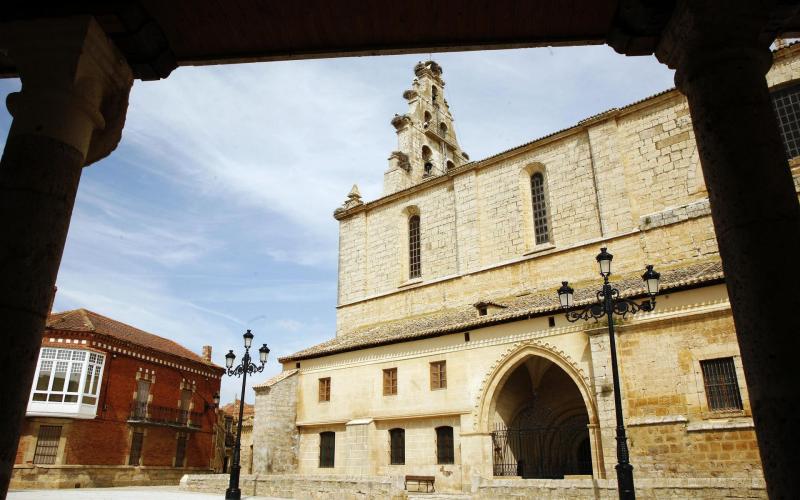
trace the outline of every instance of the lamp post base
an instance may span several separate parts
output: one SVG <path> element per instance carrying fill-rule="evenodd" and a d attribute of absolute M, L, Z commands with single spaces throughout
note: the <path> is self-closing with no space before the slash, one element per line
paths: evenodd
<path fill-rule="evenodd" d="M 225 500 L 241 500 L 241 490 L 239 487 L 240 467 L 238 464 L 238 449 L 236 449 L 234 457 L 234 464 L 231 468 L 229 487 L 226 489 Z"/>
<path fill-rule="evenodd" d="M 635 493 L 633 475 L 633 468 L 631 464 L 627 463 L 618 463 L 615 467 L 617 473 L 619 496 L 620 500 L 635 500 Z"/>

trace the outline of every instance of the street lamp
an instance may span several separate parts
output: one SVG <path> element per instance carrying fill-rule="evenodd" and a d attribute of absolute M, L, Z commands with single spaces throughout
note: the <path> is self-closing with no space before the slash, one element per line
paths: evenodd
<path fill-rule="evenodd" d="M 237 426 L 237 434 L 233 454 L 233 459 L 230 474 L 230 480 L 228 488 L 225 495 L 225 500 L 240 500 L 241 496 L 241 491 L 239 487 L 240 467 L 240 452 L 242 425 L 246 382 L 247 375 L 262 372 L 268 359 L 268 355 L 270 351 L 265 343 L 259 350 L 259 366 L 251 362 L 249 351 L 254 336 L 249 329 L 243 336 L 244 341 L 245 353 L 240 364 L 234 368 L 234 363 L 236 356 L 231 349 L 225 356 L 226 360 L 227 376 L 242 376 L 242 385 L 239 409 L 239 418 Z"/>
<path fill-rule="evenodd" d="M 204 407 L 205 411 L 212 409 L 218 408 L 220 400 L 220 396 L 219 393 L 215 393 L 212 398 L 213 403 L 209 404 L 208 402 L 204 402 Z"/>
<path fill-rule="evenodd" d="M 620 297 L 619 291 L 609 283 L 613 256 L 604 246 L 596 257 L 604 282 L 601 291 L 597 292 L 597 301 L 578 310 L 570 310 L 574 305 L 574 291 L 565 280 L 558 290 L 559 302 L 566 311 L 566 317 L 571 322 L 593 319 L 596 321 L 603 316 L 607 316 L 611 356 L 616 418 L 616 434 L 618 463 L 615 467 L 617 474 L 619 498 L 623 500 L 635 500 L 633 469 L 629 461 L 629 453 L 623 418 L 615 340 L 613 315 L 616 314 L 623 317 L 643 311 L 647 312 L 654 310 L 656 302 L 655 297 L 659 289 L 660 274 L 653 270 L 653 265 L 647 265 L 643 277 L 649 297 L 639 304 L 630 299 Z"/>

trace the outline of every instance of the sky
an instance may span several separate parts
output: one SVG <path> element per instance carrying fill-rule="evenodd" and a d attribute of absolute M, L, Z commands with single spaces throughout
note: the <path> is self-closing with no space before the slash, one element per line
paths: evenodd
<path fill-rule="evenodd" d="M 276 359 L 335 336 L 338 226 L 332 215 L 356 182 L 365 201 L 380 197 L 388 156 L 398 146 L 391 118 L 408 110 L 401 93 L 412 85 L 414 63 L 429 58 L 427 54 L 367 57 L 178 68 L 166 80 L 134 83 L 122 141 L 114 153 L 83 171 L 57 284 L 54 312 L 83 307 L 175 341 L 198 353 L 203 345 L 213 345 L 213 361 L 224 366 L 224 354 L 231 348 L 240 357 L 243 350 L 241 334 L 251 328 L 256 346 L 267 342 L 272 356 L 264 372 L 253 377 L 255 384 L 281 371 Z M 622 106 L 673 86 L 673 72 L 650 57 L 622 57 L 605 46 L 432 54 L 443 68 L 444 88 L 461 148 L 475 161 L 558 130 L 610 108 Z M 239 378 L 223 377 L 222 404 L 233 400 L 242 385 Z M 0 80 L 0 96 L 19 90 L 19 80 Z M 6 137 L 11 119 L 4 106 L 0 111 L 0 137 Z M 252 402 L 253 392 L 248 387 L 246 400 Z"/>

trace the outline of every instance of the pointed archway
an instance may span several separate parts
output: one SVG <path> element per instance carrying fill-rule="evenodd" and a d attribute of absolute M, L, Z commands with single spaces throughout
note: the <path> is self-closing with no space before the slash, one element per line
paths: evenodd
<path fill-rule="evenodd" d="M 571 475 L 592 475 L 598 478 L 605 477 L 595 401 L 585 378 L 580 370 L 568 356 L 550 346 L 537 343 L 524 343 L 514 347 L 495 366 L 484 382 L 476 414 L 476 430 L 491 436 L 493 471 L 494 476 L 519 476 L 529 478 L 561 478 Z"/>

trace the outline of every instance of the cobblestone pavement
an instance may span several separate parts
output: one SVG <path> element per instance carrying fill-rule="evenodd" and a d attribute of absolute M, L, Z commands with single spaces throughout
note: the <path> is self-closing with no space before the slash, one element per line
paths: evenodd
<path fill-rule="evenodd" d="M 114 488 L 94 488 L 59 490 L 25 490 L 9 491 L 7 500 L 150 500 L 224 500 L 224 494 L 215 494 L 188 492 L 181 491 L 176 487 L 165 487 L 136 487 Z M 274 497 L 248 496 L 243 495 L 241 500 L 287 500 Z"/>

